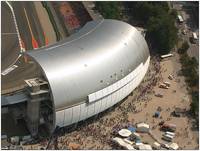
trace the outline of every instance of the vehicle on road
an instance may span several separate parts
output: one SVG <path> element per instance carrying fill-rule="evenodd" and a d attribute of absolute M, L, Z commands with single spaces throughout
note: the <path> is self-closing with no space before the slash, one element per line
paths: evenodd
<path fill-rule="evenodd" d="M 197 35 L 194 31 L 192 34 L 192 41 L 193 43 L 197 43 L 198 39 Z"/>
<path fill-rule="evenodd" d="M 178 22 L 181 24 L 184 22 L 183 17 L 180 15 L 178 15 L 177 18 L 178 18 Z"/>

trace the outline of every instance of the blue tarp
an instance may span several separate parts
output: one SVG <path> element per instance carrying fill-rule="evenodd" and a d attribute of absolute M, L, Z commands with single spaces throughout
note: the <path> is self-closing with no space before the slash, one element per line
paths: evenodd
<path fill-rule="evenodd" d="M 159 117 L 160 116 L 160 112 L 156 111 L 155 113 L 155 117 Z"/>
<path fill-rule="evenodd" d="M 129 131 L 134 132 L 136 131 L 136 128 L 132 126 L 129 126 L 128 129 Z"/>

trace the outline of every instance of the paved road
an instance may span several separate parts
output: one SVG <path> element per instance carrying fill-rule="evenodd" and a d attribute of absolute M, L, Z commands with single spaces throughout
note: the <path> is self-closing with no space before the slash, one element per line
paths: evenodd
<path fill-rule="evenodd" d="M 31 37 L 31 33 L 28 25 L 27 18 L 28 17 L 33 34 L 34 37 L 37 41 L 40 47 L 45 45 L 43 31 L 40 25 L 35 8 L 33 2 L 20 2 L 12 1 L 12 3 L 11 4 L 14 10 L 19 30 L 20 34 L 21 37 L 24 42 L 24 43 L 26 50 L 31 50 L 33 49 Z M 1 92 L 2 94 L 6 93 L 11 92 L 18 89 L 22 89 L 25 84 L 24 80 L 30 78 L 36 77 L 41 75 L 40 70 L 34 62 L 30 63 L 26 63 L 25 64 L 23 56 L 15 63 L 18 67 L 14 70 L 4 76 L 1 75 L 1 80 L 2 78 L 1 85 L 2 90 Z M 16 38 L 12 38 L 8 39 L 7 37 L 4 39 L 2 39 L 2 67 L 5 68 L 14 60 L 19 53 L 20 51 L 18 41 Z M 8 31 L 12 32 L 15 31 L 14 25 L 13 18 L 8 18 L 9 14 L 8 7 L 6 3 L 2 2 L 2 28 L 4 32 Z M 26 11 L 27 16 L 26 18 L 25 12 Z"/>
<path fill-rule="evenodd" d="M 2 71 L 9 67 L 9 65 L 13 63 L 17 58 L 19 54 L 20 50 L 19 43 L 16 30 L 12 16 L 12 14 L 8 6 L 5 2 L 2 2 L 1 5 L 2 10 L 1 11 L 1 20 L 2 18 L 1 27 L 1 38 L 2 36 L 1 43 L 1 60 L 2 62 L 1 67 L 1 71 Z"/>
<path fill-rule="evenodd" d="M 199 43 L 195 44 L 191 43 L 190 40 L 192 36 L 192 32 L 196 32 L 199 37 L 199 27 L 196 26 L 196 21 L 193 13 L 192 12 L 192 7 L 187 7 L 190 6 L 190 2 L 189 5 L 188 2 L 172 2 L 173 6 L 182 16 L 185 22 L 181 25 L 179 25 L 180 33 L 182 30 L 186 30 L 187 34 L 185 35 L 184 36 L 181 32 L 181 37 L 189 43 L 190 47 L 187 52 L 189 56 L 194 57 L 199 61 Z"/>
<path fill-rule="evenodd" d="M 38 66 L 34 62 L 30 63 L 24 63 L 24 58 L 23 60 L 22 56 L 16 64 L 18 67 L 14 70 L 5 76 L 1 76 L 1 94 L 9 93 L 18 90 L 23 89 L 26 84 L 25 84 L 24 80 L 27 79 L 36 77 L 40 77 L 41 76 L 41 72 Z"/>
<path fill-rule="evenodd" d="M 11 3 L 13 7 L 16 17 L 17 22 L 19 29 L 20 34 L 23 41 L 25 45 L 26 50 L 33 50 L 32 41 L 31 29 L 34 37 L 38 43 L 40 47 L 45 45 L 45 41 L 42 28 L 39 21 L 33 2 L 29 1 L 30 2 L 16 1 L 18 2 L 13 2 Z M 29 22 L 30 24 L 30 29 L 29 26 Z M 27 13 L 27 17 L 26 15 Z"/>

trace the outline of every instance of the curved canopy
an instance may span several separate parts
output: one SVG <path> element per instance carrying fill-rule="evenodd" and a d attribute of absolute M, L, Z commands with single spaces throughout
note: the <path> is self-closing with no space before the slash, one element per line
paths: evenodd
<path fill-rule="evenodd" d="M 116 82 L 121 79 L 136 68 L 141 62 L 145 62 L 149 55 L 148 47 L 144 38 L 138 30 L 127 23 L 115 20 L 105 19 L 106 20 L 92 21 L 88 23 L 77 33 L 62 41 L 50 46 L 27 52 L 41 67 L 46 77 L 49 82 L 56 110 L 60 110 L 86 101 L 88 95 L 106 87 Z"/>

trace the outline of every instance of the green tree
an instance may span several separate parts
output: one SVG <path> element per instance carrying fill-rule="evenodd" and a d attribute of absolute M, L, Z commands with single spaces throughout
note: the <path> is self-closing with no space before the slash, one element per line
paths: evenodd
<path fill-rule="evenodd" d="M 121 4 L 120 2 L 112 1 L 97 1 L 96 3 L 95 1 L 96 7 L 96 9 L 101 13 L 104 18 L 109 19 L 120 19 L 120 4 Z"/>
<path fill-rule="evenodd" d="M 186 52 L 187 52 L 187 51 L 189 47 L 189 45 L 187 41 L 184 41 L 184 42 L 181 47 L 181 48 L 178 49 L 178 53 L 182 54 Z"/>
<path fill-rule="evenodd" d="M 176 19 L 178 14 L 177 10 L 176 9 L 172 9 L 170 13 L 171 16 L 175 18 L 173 19 Z"/>
<path fill-rule="evenodd" d="M 192 114 L 196 115 L 194 114 L 198 115 L 199 111 L 199 96 L 198 91 L 196 91 L 192 93 L 192 102 L 190 106 L 191 106 L 190 110 L 192 113 Z"/>
<path fill-rule="evenodd" d="M 151 42 L 155 47 L 158 53 L 163 54 L 169 53 L 169 51 L 173 48 L 177 41 L 177 30 L 175 26 L 174 25 L 174 21 L 169 15 L 165 14 L 161 15 L 163 16 L 155 17 L 151 17 L 147 25 L 147 36 L 150 40 Z"/>
<path fill-rule="evenodd" d="M 165 54 L 167 53 L 173 48 L 177 41 L 177 34 L 178 30 L 175 26 L 175 17 L 170 14 L 169 8 L 167 2 L 126 2 L 126 6 L 132 15 L 134 20 L 137 20 L 144 24 L 144 26 L 147 30 L 147 39 L 152 45 L 159 54 Z"/>

